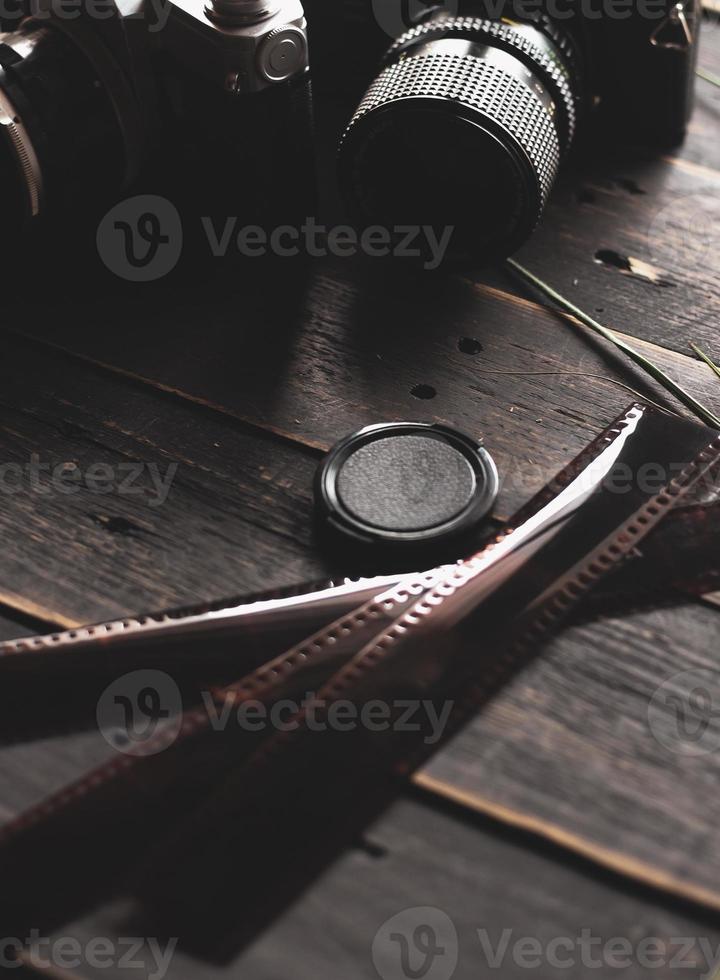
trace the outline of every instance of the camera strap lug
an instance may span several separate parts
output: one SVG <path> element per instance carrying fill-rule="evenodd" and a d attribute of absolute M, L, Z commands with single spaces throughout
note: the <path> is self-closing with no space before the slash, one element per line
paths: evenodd
<path fill-rule="evenodd" d="M 694 43 L 694 34 L 687 13 L 687 3 L 679 2 L 672 7 L 670 13 L 658 26 L 650 36 L 650 43 L 655 47 L 667 50 L 688 51 Z"/>

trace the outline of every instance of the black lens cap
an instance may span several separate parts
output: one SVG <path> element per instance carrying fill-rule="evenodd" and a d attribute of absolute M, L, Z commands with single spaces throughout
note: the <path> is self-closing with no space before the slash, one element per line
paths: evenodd
<path fill-rule="evenodd" d="M 317 514 L 322 530 L 331 533 L 337 543 L 382 546 L 395 552 L 439 549 L 473 529 L 491 509 L 498 493 L 498 475 L 492 457 L 477 441 L 458 431 L 439 424 L 415 422 L 399 422 L 368 426 L 344 439 L 333 448 L 318 469 L 315 487 Z"/>

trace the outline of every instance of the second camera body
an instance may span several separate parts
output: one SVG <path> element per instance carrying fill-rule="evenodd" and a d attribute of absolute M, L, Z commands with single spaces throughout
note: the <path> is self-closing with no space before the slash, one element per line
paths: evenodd
<path fill-rule="evenodd" d="M 348 123 L 339 152 L 340 183 L 354 222 L 388 230 L 433 227 L 438 236 L 452 230 L 449 254 L 474 261 L 496 260 L 518 249 L 539 222 L 560 166 L 580 129 L 600 133 L 611 144 L 625 137 L 666 146 L 681 141 L 691 111 L 699 16 L 695 0 L 304 0 L 177 0 L 51 0 L 18 0 L 16 15 L 6 9 L 0 43 L 0 180 L 5 191 L 5 244 L 46 218 L 66 227 L 81 225 L 86 213 L 96 218 L 114 200 L 142 184 L 201 216 L 240 217 L 243 225 L 298 226 L 315 211 L 315 172 L 306 8 L 310 22 L 314 76 L 344 101 Z"/>
<path fill-rule="evenodd" d="M 459 256 L 492 261 L 516 250 L 538 224 L 562 160 L 567 156 L 579 127 L 614 143 L 625 138 L 666 147 L 682 140 L 691 110 L 699 19 L 694 0 L 453 0 L 447 2 L 383 0 L 306 0 L 315 48 L 324 53 L 323 73 L 347 76 L 348 102 L 367 86 L 344 134 L 339 158 L 342 187 L 355 219 L 364 224 L 449 226 L 454 229 L 451 248 Z M 332 51 L 352 52 L 352 58 L 332 69 Z"/>
<path fill-rule="evenodd" d="M 306 22 L 300 0 L 123 0 L 84 0 L 82 7 L 67 0 L 27 0 L 14 17 L 6 13 L 0 44 L 0 178 L 12 211 L 3 215 L 6 232 L 34 227 L 44 221 L 74 225 L 106 208 L 111 201 L 144 181 L 180 204 L 191 201 L 200 213 L 234 215 L 271 224 L 311 213 L 314 202 L 314 171 L 310 81 Z"/>

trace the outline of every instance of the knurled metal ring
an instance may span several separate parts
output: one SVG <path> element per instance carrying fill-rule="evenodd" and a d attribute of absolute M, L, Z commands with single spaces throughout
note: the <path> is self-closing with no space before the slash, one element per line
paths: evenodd
<path fill-rule="evenodd" d="M 385 56 L 385 64 L 389 64 L 407 49 L 418 42 L 457 37 L 475 41 L 484 38 L 494 43 L 497 47 L 517 56 L 527 66 L 541 73 L 543 80 L 547 82 L 560 106 L 564 132 L 564 149 L 569 148 L 574 136 L 577 119 L 576 101 L 568 80 L 568 73 L 564 66 L 526 36 L 517 32 L 511 25 L 486 19 L 467 17 L 458 17 L 431 21 L 412 28 L 395 41 Z"/>
<path fill-rule="evenodd" d="M 30 214 L 34 219 L 41 213 L 43 198 L 43 175 L 37 154 L 30 135 L 8 94 L 0 88 L 0 134 L 6 133 L 23 181 L 25 186 Z"/>
<path fill-rule="evenodd" d="M 534 92 L 507 71 L 482 61 L 470 80 L 463 75 L 466 59 L 457 55 L 422 53 L 387 66 L 369 88 L 344 134 L 341 149 L 351 133 L 364 118 L 395 104 L 401 104 L 410 99 L 444 100 L 458 109 L 465 107 L 473 115 L 479 115 L 496 124 L 518 142 L 530 162 L 538 184 L 540 208 L 544 207 L 557 174 L 560 157 L 560 148 L 557 130 L 540 100 Z M 541 215 L 538 211 L 535 224 Z"/>

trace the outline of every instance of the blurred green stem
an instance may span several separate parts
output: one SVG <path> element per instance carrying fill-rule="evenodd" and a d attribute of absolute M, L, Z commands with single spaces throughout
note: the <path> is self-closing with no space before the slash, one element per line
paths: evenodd
<path fill-rule="evenodd" d="M 624 353 L 656 381 L 672 394 L 684 405 L 708 426 L 720 430 L 720 418 L 699 402 L 659 367 L 609 329 L 600 324 L 538 277 L 525 268 L 515 260 L 511 258 L 506 260 L 508 266 L 522 278 L 590 329 L 604 338 Z"/>
<path fill-rule="evenodd" d="M 720 76 L 718 76 L 713 73 L 701 68 L 697 68 L 696 73 L 699 77 L 708 82 L 720 88 Z"/>

